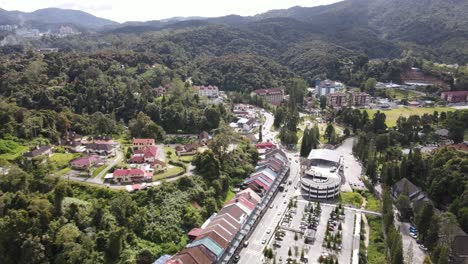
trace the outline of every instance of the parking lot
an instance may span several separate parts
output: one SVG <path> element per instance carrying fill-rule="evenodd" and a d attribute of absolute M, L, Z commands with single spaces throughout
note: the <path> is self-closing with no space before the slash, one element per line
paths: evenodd
<path fill-rule="evenodd" d="M 335 205 L 323 204 L 320 205 L 320 212 L 318 214 L 317 203 L 300 200 L 293 202 L 296 206 L 287 211 L 278 228 L 267 246 L 273 249 L 277 263 L 286 263 L 294 259 L 299 263 L 317 263 L 320 256 L 324 257 L 328 256 L 338 260 L 339 263 L 349 263 L 350 261 L 353 248 L 353 236 L 355 212 L 351 210 L 345 209 L 339 211 L 345 214 L 342 216 L 336 214 L 332 220 L 330 214 L 335 211 Z M 304 211 L 311 204 L 314 212 L 309 216 L 310 210 Z M 307 235 L 314 239 L 307 239 L 309 243 L 304 243 Z M 304 258 L 301 258 L 303 252 Z M 275 230 L 270 231 L 275 232 Z"/>

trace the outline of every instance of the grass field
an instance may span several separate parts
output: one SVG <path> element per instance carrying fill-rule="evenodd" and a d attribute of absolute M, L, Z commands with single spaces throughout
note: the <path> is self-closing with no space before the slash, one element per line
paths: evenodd
<path fill-rule="evenodd" d="M 376 198 L 371 193 L 366 191 L 367 192 L 363 192 L 363 195 L 366 199 L 367 201 L 366 208 L 364 209 L 377 212 L 381 212 L 381 206 L 380 201 Z"/>
<path fill-rule="evenodd" d="M 446 107 L 442 107 L 426 108 L 420 107 L 412 108 L 402 107 L 404 108 L 400 108 L 389 110 L 366 110 L 368 113 L 370 118 L 373 118 L 374 114 L 378 111 L 383 112 L 386 116 L 386 123 L 388 127 L 392 127 L 396 125 L 397 119 L 401 116 L 408 117 L 411 115 L 420 115 L 420 116 L 426 113 L 429 114 L 433 114 L 434 111 L 438 111 L 439 113 L 444 112 L 455 111 L 455 109 Z"/>
<path fill-rule="evenodd" d="M 386 257 L 385 253 L 387 249 L 386 248 L 382 231 L 382 222 L 380 218 L 376 216 L 371 216 L 367 216 L 370 229 L 369 239 L 368 254 L 368 264 L 377 264 L 386 263 Z"/>
<path fill-rule="evenodd" d="M 224 201 L 225 202 L 226 202 L 232 199 L 235 195 L 235 193 L 231 190 L 229 190 Z"/>
<path fill-rule="evenodd" d="M 107 164 L 105 164 L 93 170 L 92 175 L 92 177 L 95 177 L 107 167 Z"/>
<path fill-rule="evenodd" d="M 22 153 L 27 152 L 29 149 L 29 147 L 21 145 L 18 145 L 15 149 L 7 153 L 0 154 L 0 160 L 8 160 L 6 161 L 14 160 L 19 157 Z"/>
<path fill-rule="evenodd" d="M 154 174 L 153 179 L 153 181 L 156 181 L 171 177 L 176 175 L 184 171 L 184 169 L 180 167 L 171 165 L 169 165 L 173 167 L 168 167 L 167 171 L 160 173 Z"/>
<path fill-rule="evenodd" d="M 361 207 L 363 200 L 363 198 L 359 193 L 355 192 L 343 192 L 341 193 L 340 194 L 340 202 L 345 205 L 350 205 L 359 208 Z"/>
<path fill-rule="evenodd" d="M 54 153 L 50 158 L 50 162 L 54 164 L 58 170 L 68 166 L 70 161 L 80 156 L 81 155 L 77 153 L 71 154 L 73 153 Z"/>

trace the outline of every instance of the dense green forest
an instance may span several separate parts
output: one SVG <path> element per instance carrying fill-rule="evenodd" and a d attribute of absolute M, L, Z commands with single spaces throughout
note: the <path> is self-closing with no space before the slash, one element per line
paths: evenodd
<path fill-rule="evenodd" d="M 255 148 L 235 134 L 227 127 L 223 127 L 216 133 L 210 146 L 212 150 L 197 155 L 194 159 L 197 176 L 184 177 L 174 182 L 166 183 L 150 189 L 131 194 L 121 191 L 70 182 L 51 175 L 50 163 L 37 160 L 27 165 L 9 165 L 9 172 L 0 178 L 0 258 L 5 263 L 151 263 L 162 254 L 174 253 L 183 248 L 187 242 L 186 234 L 191 228 L 200 226 L 204 220 L 221 207 L 232 184 L 243 181 L 252 171 L 258 159 L 258 154 Z M 229 143 L 238 143 L 238 148 L 228 153 L 224 151 Z"/>

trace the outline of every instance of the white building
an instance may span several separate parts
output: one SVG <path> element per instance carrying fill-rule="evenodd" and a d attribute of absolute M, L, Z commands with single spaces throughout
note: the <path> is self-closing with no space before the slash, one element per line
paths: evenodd
<path fill-rule="evenodd" d="M 198 91 L 199 96 L 206 97 L 218 97 L 219 95 L 219 90 L 217 86 L 214 86 L 210 85 L 208 86 L 193 86 L 194 89 Z"/>
<path fill-rule="evenodd" d="M 337 92 L 343 89 L 344 87 L 343 83 L 338 82 L 336 81 L 332 81 L 327 79 L 327 80 L 322 81 L 318 80 L 316 80 L 316 85 L 315 90 L 317 94 L 319 97 L 322 96 L 333 93 Z"/>

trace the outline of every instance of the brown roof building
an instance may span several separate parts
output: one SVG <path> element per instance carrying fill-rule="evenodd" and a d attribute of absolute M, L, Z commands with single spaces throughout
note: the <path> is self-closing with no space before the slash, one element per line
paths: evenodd
<path fill-rule="evenodd" d="M 269 103 L 276 106 L 280 105 L 283 101 L 284 97 L 284 90 L 280 88 L 272 88 L 270 89 L 261 89 L 255 90 L 255 94 L 258 96 L 263 98 Z"/>
<path fill-rule="evenodd" d="M 451 91 L 447 92 L 442 92 L 441 94 L 441 98 L 449 103 L 461 103 L 468 102 L 468 91 Z"/>

